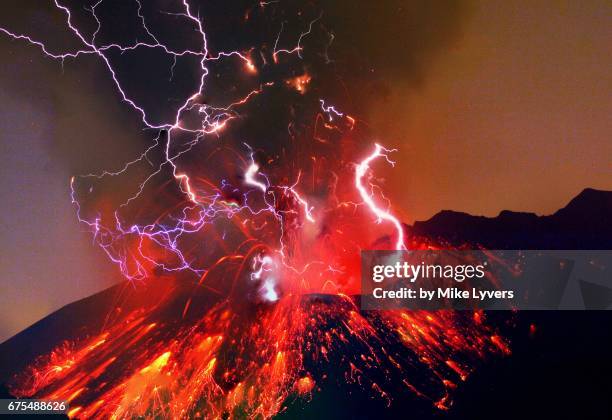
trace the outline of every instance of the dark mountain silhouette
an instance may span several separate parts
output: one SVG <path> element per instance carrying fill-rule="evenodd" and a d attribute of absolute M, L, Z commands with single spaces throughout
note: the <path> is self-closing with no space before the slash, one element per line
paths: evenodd
<path fill-rule="evenodd" d="M 587 188 L 570 201 L 566 206 L 551 215 L 539 216 L 533 213 L 516 212 L 505 210 L 495 217 L 474 216 L 466 213 L 446 210 L 439 212 L 427 221 L 417 222 L 407 228 L 411 234 L 445 242 L 458 246 L 467 243 L 481 245 L 489 249 L 612 249 L 612 191 L 604 191 Z"/>

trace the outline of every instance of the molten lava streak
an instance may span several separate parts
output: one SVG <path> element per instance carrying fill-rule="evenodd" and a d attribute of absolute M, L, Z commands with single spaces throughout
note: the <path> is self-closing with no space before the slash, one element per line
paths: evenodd
<path fill-rule="evenodd" d="M 204 25 L 187 0 L 182 0 L 174 16 L 199 34 L 202 48 L 177 50 L 162 44 L 147 25 L 138 0 L 138 22 L 151 39 L 131 44 L 103 44 L 79 30 L 68 8 L 55 2 L 83 49 L 65 53 L 51 53 L 44 43 L 0 27 L 4 35 L 31 43 L 52 58 L 64 60 L 85 55 L 97 56 L 106 67 L 122 101 L 139 114 L 147 128 L 160 131 L 152 146 L 118 170 L 72 178 L 72 197 L 79 218 L 127 280 L 99 328 L 85 326 L 78 338 L 67 340 L 37 360 L 11 383 L 11 392 L 18 396 L 70 401 L 70 416 L 86 418 L 163 417 L 272 417 L 297 398 L 307 398 L 335 382 L 360 387 L 390 405 L 405 392 L 427 400 L 440 409 L 448 408 L 452 392 L 489 353 L 509 353 L 507 342 L 487 323 L 483 312 L 359 311 L 360 250 L 369 249 L 405 249 L 426 246 L 407 238 L 371 168 L 377 160 L 390 163 L 391 151 L 378 144 L 361 145 L 357 140 L 358 120 L 319 99 L 308 85 L 316 81 L 302 62 L 306 56 L 304 42 L 315 33 L 320 13 L 307 23 L 294 48 L 279 48 L 283 25 L 272 46 L 261 48 L 258 61 L 252 50 L 210 52 Z M 114 52 L 127 54 L 140 49 L 159 50 L 176 60 L 187 56 L 198 60 L 200 75 L 196 90 L 185 98 L 170 121 L 153 123 L 144 106 L 129 96 L 109 57 Z M 304 111 L 291 111 L 286 144 L 257 147 L 231 130 L 253 117 L 254 101 L 293 100 Z M 203 101 L 209 68 L 224 60 L 243 72 L 235 90 L 245 95 L 212 105 Z M 263 80 L 254 88 L 243 87 L 264 68 L 290 69 L 277 80 Z M 116 195 L 102 193 L 135 180 L 135 187 L 115 206 Z M 90 10 L 101 28 L 96 9 L 105 5 L 101 0 Z M 270 4 L 263 2 L 260 13 L 265 13 Z"/>

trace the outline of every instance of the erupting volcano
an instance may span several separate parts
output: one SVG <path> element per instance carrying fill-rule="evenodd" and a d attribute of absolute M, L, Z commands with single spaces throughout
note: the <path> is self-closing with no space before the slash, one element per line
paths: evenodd
<path fill-rule="evenodd" d="M 273 2 L 262 2 L 243 11 L 241 25 L 280 26 L 272 38 L 230 51 L 215 50 L 220 43 L 208 35 L 206 13 L 184 0 L 162 14 L 189 35 L 182 46 L 163 40 L 168 31 L 150 23 L 152 12 L 135 0 L 132 21 L 141 41 L 111 39 L 104 0 L 93 4 L 86 17 L 55 1 L 80 48 L 59 53 L 33 37 L 0 28 L 3 35 L 28 42 L 50 57 L 62 61 L 89 55 L 98 58 L 113 80 L 120 98 L 140 117 L 146 131 L 154 133 L 151 145 L 138 157 L 119 168 L 71 178 L 72 198 L 79 220 L 128 280 L 113 289 L 110 303 L 98 308 L 100 322 L 82 326 L 47 354 L 41 355 L 10 382 L 10 392 L 16 396 L 69 401 L 69 416 L 86 418 L 163 417 L 271 417 L 283 411 L 294 398 L 309 399 L 314 392 L 348 382 L 389 404 L 409 393 L 442 410 L 450 406 L 452 392 L 488 354 L 509 354 L 508 342 L 488 323 L 483 312 L 359 311 L 360 251 L 368 249 L 421 249 L 440 245 L 408 237 L 375 172 L 378 165 L 393 164 L 393 151 L 374 141 L 365 124 L 333 104 L 324 94 L 330 59 L 326 51 L 334 36 L 318 23 L 323 13 L 312 5 L 296 11 L 292 25 L 302 27 L 294 37 L 287 29 L 289 16 Z M 124 77 L 123 58 L 144 53 L 155 54 L 171 73 L 178 67 L 196 64 L 197 82 L 175 108 L 151 111 Z"/>

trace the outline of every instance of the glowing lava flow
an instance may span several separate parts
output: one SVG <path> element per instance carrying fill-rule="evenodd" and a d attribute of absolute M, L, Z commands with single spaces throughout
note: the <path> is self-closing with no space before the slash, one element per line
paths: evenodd
<path fill-rule="evenodd" d="M 489 353 L 509 353 L 506 342 L 486 321 L 483 313 L 386 311 L 366 312 L 359 311 L 360 250 L 376 248 L 407 249 L 407 239 L 398 217 L 378 205 L 370 175 L 372 162 L 392 152 L 379 145 L 362 160 L 355 119 L 324 102 L 310 86 L 317 81 L 305 65 L 307 37 L 315 37 L 322 13 L 314 13 L 292 48 L 278 48 L 285 25 L 284 16 L 273 44 L 211 54 L 203 22 L 187 0 L 179 1 L 180 10 L 169 14 L 196 32 L 201 46 L 181 49 L 165 45 L 147 21 L 141 3 L 137 1 L 137 26 L 147 35 L 149 42 L 99 44 L 102 21 L 96 12 L 106 4 L 101 0 L 89 10 L 98 28 L 89 36 L 78 29 L 70 10 L 55 0 L 56 8 L 66 16 L 67 27 L 84 47 L 78 51 L 56 54 L 35 38 L 0 28 L 2 33 L 40 48 L 48 57 L 63 60 L 89 54 L 101 58 L 122 100 L 138 113 L 146 128 L 159 130 L 159 135 L 141 155 L 118 170 L 72 177 L 71 190 L 79 221 L 89 228 L 100 246 L 130 282 L 120 286 L 110 308 L 100 305 L 100 325 L 75 325 L 77 333 L 37 359 L 9 385 L 14 396 L 68 400 L 71 417 L 96 418 L 156 417 L 269 418 L 284 410 L 291 402 L 339 383 L 360 388 L 389 404 L 403 393 L 415 395 L 442 409 L 450 406 L 450 394 Z M 129 54 L 141 49 L 159 50 L 176 60 L 187 56 L 198 60 L 197 89 L 183 98 L 169 120 L 155 123 L 145 106 L 130 98 L 110 58 L 111 53 Z M 250 138 L 237 128 L 254 120 L 267 129 L 284 115 L 269 115 L 266 105 L 280 101 L 289 109 L 283 143 Z M 210 67 L 226 61 L 231 68 L 237 59 L 241 78 L 226 93 L 208 98 L 206 89 Z M 124 195 L 103 193 L 131 181 L 136 187 Z M 260 2 L 261 16 L 279 6 L 278 2 Z M 394 226 L 396 239 L 387 243 L 387 226 Z M 253 81 L 265 71 L 278 77 Z"/>

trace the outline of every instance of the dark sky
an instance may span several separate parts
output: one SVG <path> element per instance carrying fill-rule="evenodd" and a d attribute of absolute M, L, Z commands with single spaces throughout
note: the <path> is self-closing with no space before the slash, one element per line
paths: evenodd
<path fill-rule="evenodd" d="M 612 34 L 612 4 L 604 0 L 588 1 L 483 1 L 477 3 L 458 40 L 451 48 L 438 54 L 422 87 L 416 90 L 399 82 L 395 91 L 375 109 L 371 118 L 381 138 L 399 147 L 397 172 L 402 173 L 401 184 L 394 184 L 394 197 L 408 220 L 424 220 L 442 208 L 492 216 L 504 209 L 548 214 L 563 206 L 585 187 L 612 190 L 612 71 L 612 56 L 609 51 Z"/>
<path fill-rule="evenodd" d="M 612 6 L 605 0 L 583 2 L 541 1 L 357 1 L 320 1 L 324 14 L 320 24 L 335 35 L 330 53 L 343 84 L 333 99 L 369 124 L 374 141 L 399 147 L 396 168 L 386 171 L 387 186 L 399 212 L 408 221 L 428 218 L 442 208 L 492 215 L 504 209 L 551 213 L 586 186 L 612 190 L 611 66 Z M 120 163 L 137 156 L 155 134 L 142 131 L 138 116 L 120 102 L 106 71 L 92 56 L 62 64 L 42 57 L 39 50 L 0 35 L 0 154 L 4 163 L 0 167 L 0 249 L 0 341 L 63 305 L 104 288 L 120 279 L 116 270 L 77 222 L 69 195 L 69 178 L 73 175 L 120 167 Z M 52 13 L 49 5 L 41 1 L 15 1 L 4 6 L 0 26 L 49 38 L 57 48 L 73 45 L 62 27 L 61 15 Z M 212 31 L 231 45 L 234 41 L 232 25 L 217 19 Z M 189 89 L 190 67 L 184 62 L 176 71 L 185 71 L 167 91 Z M 164 91 L 162 101 L 148 97 L 149 103 L 171 106 L 177 99 Z M 136 92 L 147 93 L 148 78 L 134 80 Z M 270 37 L 279 30 L 272 26 L 269 33 L 256 33 L 252 36 Z M 174 2 L 158 0 L 155 4 L 168 10 Z M 304 28 L 287 26 L 287 38 Z M 207 2 L 201 13 L 206 20 L 206 10 L 218 2 Z M 166 73 L 168 62 L 157 70 Z"/>

